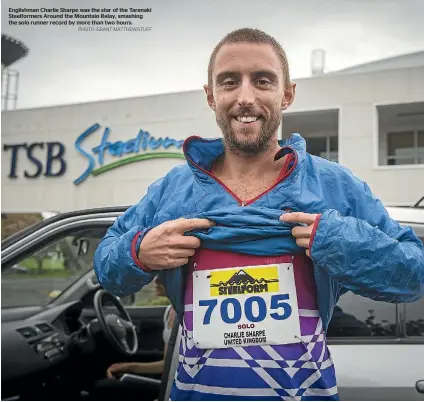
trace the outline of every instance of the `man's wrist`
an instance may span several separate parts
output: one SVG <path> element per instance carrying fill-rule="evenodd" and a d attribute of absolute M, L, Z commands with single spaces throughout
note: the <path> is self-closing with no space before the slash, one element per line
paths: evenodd
<path fill-rule="evenodd" d="M 142 235 L 146 233 L 146 231 L 142 232 L 140 230 L 134 237 L 131 244 L 131 254 L 134 262 L 142 271 L 147 272 L 153 272 L 151 271 L 153 270 L 148 267 L 140 260 L 139 255 L 139 251 L 141 244 L 142 239 Z"/>
<path fill-rule="evenodd" d="M 318 228 L 319 222 L 321 218 L 322 214 L 318 214 L 314 221 L 313 226 L 312 232 L 310 237 L 309 246 L 310 254 L 311 252 L 312 246 L 315 238 L 316 232 Z"/>

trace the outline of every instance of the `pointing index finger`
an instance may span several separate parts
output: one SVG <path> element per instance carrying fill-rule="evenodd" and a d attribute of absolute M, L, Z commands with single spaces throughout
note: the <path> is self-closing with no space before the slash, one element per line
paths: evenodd
<path fill-rule="evenodd" d="M 312 214 L 301 212 L 294 212 L 292 213 L 287 213 L 283 214 L 280 218 L 280 220 L 284 222 L 295 223 L 303 223 L 309 225 L 314 224 L 315 220 L 318 215 L 316 214 Z"/>

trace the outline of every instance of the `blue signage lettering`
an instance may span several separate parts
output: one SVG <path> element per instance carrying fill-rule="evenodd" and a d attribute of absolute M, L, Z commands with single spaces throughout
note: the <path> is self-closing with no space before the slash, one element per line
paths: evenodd
<path fill-rule="evenodd" d="M 7 145 L 3 145 L 3 150 L 7 151 L 11 150 L 11 159 L 10 170 L 8 176 L 9 178 L 16 179 L 19 177 L 17 172 L 18 168 L 18 157 L 20 148 L 26 150 L 26 158 L 36 167 L 35 171 L 24 170 L 23 174 L 25 178 L 38 178 L 43 172 L 43 168 L 45 166 L 44 176 L 49 177 L 58 177 L 63 175 L 66 171 L 67 164 L 64 158 L 65 151 L 65 147 L 62 143 L 56 142 L 38 142 L 27 144 L 27 143 Z M 40 159 L 40 153 L 42 156 L 45 144 L 47 149 L 44 166 L 43 165 L 43 159 Z M 58 170 L 54 170 L 54 166 L 58 164 L 60 166 Z M 38 157 L 34 154 L 38 152 Z"/>
<path fill-rule="evenodd" d="M 46 169 L 45 176 L 52 177 L 56 177 L 61 176 L 65 173 L 66 169 L 66 163 L 63 157 L 65 152 L 65 148 L 63 144 L 58 142 L 48 142 L 47 145 L 47 154 Z M 55 174 L 52 169 L 54 161 L 57 161 L 60 165 L 60 169 Z"/>
<path fill-rule="evenodd" d="M 86 169 L 78 178 L 74 180 L 74 184 L 79 184 L 85 180 L 89 175 L 97 175 L 109 170 L 125 164 L 141 160 L 157 158 L 179 158 L 184 159 L 183 153 L 159 152 L 150 152 L 140 154 L 140 151 L 156 150 L 161 147 L 167 149 L 172 146 L 178 149 L 182 147 L 184 140 L 176 140 L 168 137 L 162 138 L 154 138 L 148 131 L 140 130 L 136 138 L 132 138 L 125 142 L 121 141 L 112 142 L 109 140 L 110 128 L 106 127 L 103 133 L 100 144 L 92 148 L 90 151 L 83 149 L 82 144 L 86 138 L 99 129 L 100 125 L 97 123 L 91 126 L 78 137 L 75 142 L 75 149 L 87 160 L 88 164 Z M 104 165 L 106 151 L 111 156 L 119 158 L 117 161 Z M 124 158 L 122 158 L 127 155 L 131 155 Z"/>
<path fill-rule="evenodd" d="M 33 156 L 33 150 L 38 147 L 42 149 L 44 148 L 44 144 L 42 143 L 33 143 L 27 147 L 27 158 L 38 167 L 34 174 L 30 174 L 26 171 L 24 172 L 24 176 L 28 178 L 33 178 L 37 177 L 41 174 L 43 167 L 42 163 L 37 159 Z"/>

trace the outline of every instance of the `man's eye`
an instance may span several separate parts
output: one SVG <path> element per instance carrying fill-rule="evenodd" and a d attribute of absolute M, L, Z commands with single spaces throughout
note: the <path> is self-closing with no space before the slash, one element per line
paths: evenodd
<path fill-rule="evenodd" d="M 234 80 L 227 80 L 223 82 L 224 85 L 229 86 L 234 86 L 236 85 L 236 81 Z"/>
<path fill-rule="evenodd" d="M 267 80 L 265 79 L 261 79 L 256 82 L 261 86 L 265 86 L 271 83 Z"/>

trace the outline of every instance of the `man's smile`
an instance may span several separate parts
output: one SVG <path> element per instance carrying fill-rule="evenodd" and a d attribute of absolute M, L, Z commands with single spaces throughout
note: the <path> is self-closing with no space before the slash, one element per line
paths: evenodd
<path fill-rule="evenodd" d="M 232 118 L 243 125 L 251 125 L 259 121 L 260 121 L 261 117 L 259 116 L 255 116 L 251 115 L 253 116 L 235 116 Z"/>

